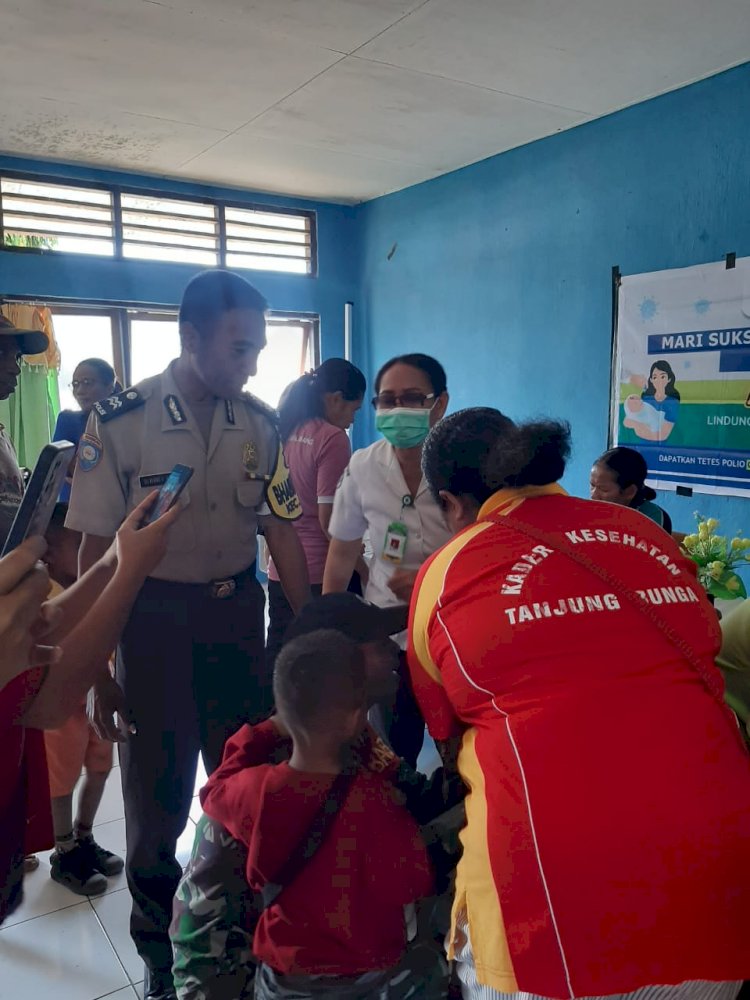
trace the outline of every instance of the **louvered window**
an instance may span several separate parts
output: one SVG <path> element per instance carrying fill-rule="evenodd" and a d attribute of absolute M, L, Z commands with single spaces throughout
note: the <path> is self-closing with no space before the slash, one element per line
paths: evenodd
<path fill-rule="evenodd" d="M 123 257 L 173 261 L 214 266 L 218 263 L 219 246 L 216 206 L 202 202 L 182 201 L 123 193 L 121 197 L 121 211 L 123 242 Z"/>
<path fill-rule="evenodd" d="M 112 195 L 110 191 L 92 188 L 71 186 L 2 177 L 0 181 L 0 193 L 2 205 L 3 247 L 21 247 L 103 255 L 113 255 L 114 249 Z"/>
<path fill-rule="evenodd" d="M 146 193 L 69 184 L 16 175 L 0 177 L 0 218 L 3 249 L 31 249 L 94 254 L 124 258 L 185 263 L 208 267 L 220 265 L 233 269 L 266 270 L 306 275 L 317 274 L 316 217 L 313 211 L 283 211 L 263 206 L 243 206 L 220 201 L 162 197 L 158 192 Z"/>
<path fill-rule="evenodd" d="M 226 265 L 230 268 L 242 268 L 263 269 L 305 274 L 311 273 L 313 268 L 311 217 L 306 214 L 285 214 L 260 210 L 250 210 L 227 206 L 225 210 L 226 242 Z"/>

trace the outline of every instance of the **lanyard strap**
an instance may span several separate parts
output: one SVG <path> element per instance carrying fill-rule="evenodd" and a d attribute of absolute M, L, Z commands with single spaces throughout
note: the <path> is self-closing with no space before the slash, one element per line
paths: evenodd
<path fill-rule="evenodd" d="M 356 764 L 352 761 L 343 771 L 336 776 L 321 805 L 316 812 L 304 838 L 298 844 L 277 873 L 275 878 L 264 885 L 261 892 L 264 910 L 274 904 L 285 888 L 291 884 L 321 847 L 346 799 L 357 772 Z"/>

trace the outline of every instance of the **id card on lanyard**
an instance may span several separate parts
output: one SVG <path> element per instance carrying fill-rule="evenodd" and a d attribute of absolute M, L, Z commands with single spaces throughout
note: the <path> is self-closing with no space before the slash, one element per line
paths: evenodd
<path fill-rule="evenodd" d="M 382 558 L 386 561 L 399 565 L 405 557 L 408 539 L 408 527 L 399 519 L 391 522 L 387 527 L 382 552 Z M 404 516 L 403 511 L 413 505 L 413 499 L 411 495 L 407 494 L 402 497 L 400 517 Z"/>

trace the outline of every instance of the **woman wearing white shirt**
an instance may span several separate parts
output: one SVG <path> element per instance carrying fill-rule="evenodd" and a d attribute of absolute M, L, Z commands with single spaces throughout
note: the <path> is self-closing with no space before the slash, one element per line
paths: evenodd
<path fill-rule="evenodd" d="M 380 369 L 375 381 L 375 394 L 372 403 L 376 411 L 376 427 L 385 438 L 365 449 L 355 452 L 338 487 L 329 528 L 331 539 L 324 574 L 323 593 L 346 591 L 367 533 L 373 551 L 365 598 L 380 607 L 408 603 L 419 568 L 430 555 L 450 539 L 441 510 L 431 496 L 421 470 L 422 445 L 431 427 L 443 417 L 448 403 L 445 371 L 437 360 L 423 354 L 410 354 L 393 358 Z M 406 682 L 402 681 L 388 733 L 395 751 L 414 765 L 423 741 L 424 726 Z M 399 643 L 405 648 L 405 634 Z"/>

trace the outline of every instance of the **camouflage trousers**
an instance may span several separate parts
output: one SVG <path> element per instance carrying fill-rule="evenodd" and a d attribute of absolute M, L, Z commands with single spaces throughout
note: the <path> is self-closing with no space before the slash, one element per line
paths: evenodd
<path fill-rule="evenodd" d="M 448 964 L 436 946 L 421 943 L 410 946 L 399 964 L 389 970 L 364 973 L 358 977 L 320 976 L 291 976 L 278 974 L 264 964 L 259 967 L 255 977 L 255 1000 L 333 1000 L 442 1000 L 447 996 L 448 980 Z"/>

